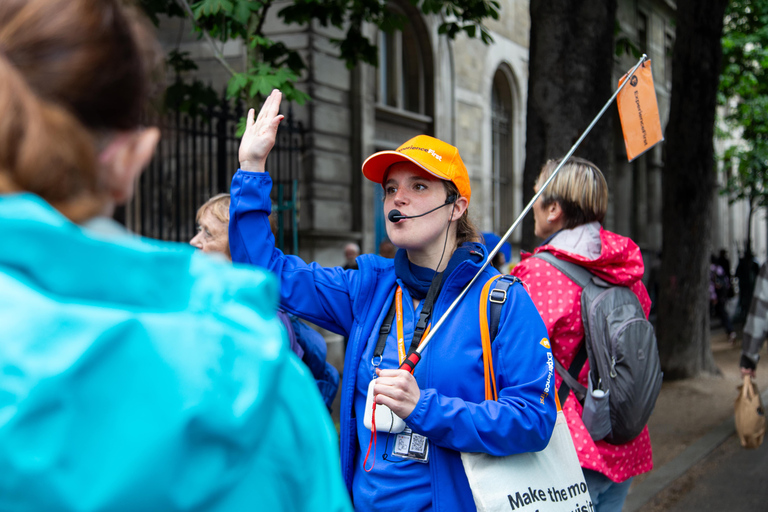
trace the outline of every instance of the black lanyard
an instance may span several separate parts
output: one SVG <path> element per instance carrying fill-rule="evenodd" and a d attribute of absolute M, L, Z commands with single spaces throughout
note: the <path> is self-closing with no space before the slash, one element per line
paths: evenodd
<path fill-rule="evenodd" d="M 441 290 L 443 274 L 442 272 L 436 274 L 431 284 L 423 304 L 419 319 L 415 327 L 408 355 L 416 350 L 429 324 L 434 304 Z M 380 363 L 382 357 L 388 336 L 391 331 L 392 325 L 395 315 L 395 300 L 394 297 L 387 314 L 381 326 L 378 341 L 374 351 L 372 360 L 376 361 L 377 357 Z M 375 362 L 374 366 L 379 366 Z"/>

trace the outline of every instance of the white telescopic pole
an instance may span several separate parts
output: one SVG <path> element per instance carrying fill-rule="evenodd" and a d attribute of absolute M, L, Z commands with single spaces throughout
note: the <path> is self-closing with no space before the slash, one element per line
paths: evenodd
<path fill-rule="evenodd" d="M 517 227 L 549 184 L 583 141 L 586 136 L 600 119 L 614 100 L 636 71 L 647 59 L 647 55 L 643 54 L 637 64 L 631 69 L 626 78 L 592 121 L 580 137 L 562 159 L 560 163 L 540 188 L 494 248 L 489 254 L 485 263 L 431 329 L 428 334 L 415 351 L 420 354 L 446 319 L 466 294 L 469 289 L 489 264 L 511 234 Z"/>

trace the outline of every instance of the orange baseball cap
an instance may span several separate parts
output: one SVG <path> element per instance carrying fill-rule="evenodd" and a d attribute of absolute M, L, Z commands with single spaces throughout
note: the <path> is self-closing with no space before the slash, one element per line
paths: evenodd
<path fill-rule="evenodd" d="M 438 139 L 425 135 L 419 135 L 404 143 L 394 151 L 390 150 L 377 152 L 366 159 L 362 166 L 362 172 L 366 178 L 376 183 L 382 184 L 387 169 L 395 163 L 410 161 L 436 177 L 454 183 L 462 197 L 471 200 L 471 188 L 467 169 L 461 158 L 457 148 Z"/>

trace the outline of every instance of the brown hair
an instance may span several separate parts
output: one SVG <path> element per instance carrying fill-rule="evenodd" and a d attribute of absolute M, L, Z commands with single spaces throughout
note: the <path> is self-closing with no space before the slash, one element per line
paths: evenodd
<path fill-rule="evenodd" d="M 595 221 L 602 222 L 606 214 L 608 201 L 608 189 L 606 181 L 602 173 L 595 164 L 582 158 L 571 157 L 562 167 L 555 178 L 540 196 L 544 206 L 548 206 L 554 202 L 558 203 L 563 212 L 565 229 L 571 229 L 580 225 Z M 539 188 L 545 182 L 560 163 L 561 159 L 548 161 L 542 168 L 537 181 Z"/>
<path fill-rule="evenodd" d="M 469 209 L 467 208 L 456 224 L 456 247 L 460 247 L 464 242 L 473 242 L 482 243 L 482 238 L 479 231 L 469 217 Z M 458 198 L 460 195 L 458 189 L 454 183 L 449 181 L 443 181 L 443 184 L 448 196 L 455 194 Z"/>
<path fill-rule="evenodd" d="M 151 93 L 150 70 L 157 62 L 156 40 L 134 7 L 121 0 L 1 0 L 0 5 L 0 113 L 0 193 L 26 191 L 38 194 L 76 222 L 98 214 L 105 200 L 98 174 L 97 139 L 113 130 L 129 130 L 137 127 Z"/>

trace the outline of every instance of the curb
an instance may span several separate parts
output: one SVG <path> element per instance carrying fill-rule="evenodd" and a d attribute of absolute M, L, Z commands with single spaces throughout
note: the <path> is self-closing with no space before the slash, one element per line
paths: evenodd
<path fill-rule="evenodd" d="M 735 433 L 734 417 L 730 416 L 720 424 L 690 446 L 678 456 L 663 466 L 653 471 L 650 476 L 630 491 L 621 512 L 636 512 L 675 481 L 722 444 Z M 768 402 L 768 390 L 764 390 L 761 396 L 763 403 Z"/>

